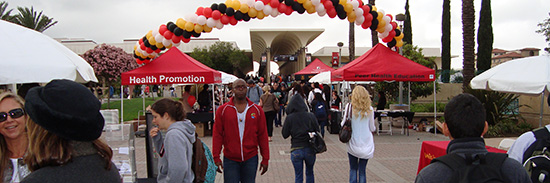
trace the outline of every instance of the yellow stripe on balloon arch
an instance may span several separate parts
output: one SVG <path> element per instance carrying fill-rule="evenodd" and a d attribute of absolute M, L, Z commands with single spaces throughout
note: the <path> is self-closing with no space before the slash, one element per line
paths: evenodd
<path fill-rule="evenodd" d="M 331 18 L 338 17 L 343 20 L 347 18 L 347 20 L 361 26 L 364 29 L 376 30 L 383 42 L 387 43 L 388 47 L 401 47 L 403 44 L 403 34 L 398 27 L 392 16 L 370 4 L 365 4 L 360 0 L 226 0 L 225 3 L 213 4 L 209 7 L 198 7 L 195 13 L 189 15 L 184 18 L 178 18 L 175 23 L 171 22 L 162 25 L 157 29 L 151 30 L 142 38 L 138 41 L 134 47 L 134 56 L 138 64 L 145 64 L 149 63 L 151 59 L 157 57 L 161 51 L 183 43 L 188 43 L 192 37 L 198 37 L 203 33 L 210 33 L 214 28 L 221 29 L 228 24 L 235 25 L 242 21 L 246 22 L 252 19 L 262 19 L 267 16 L 290 15 L 294 12 L 311 14 L 316 13 L 320 16 L 328 15 Z"/>

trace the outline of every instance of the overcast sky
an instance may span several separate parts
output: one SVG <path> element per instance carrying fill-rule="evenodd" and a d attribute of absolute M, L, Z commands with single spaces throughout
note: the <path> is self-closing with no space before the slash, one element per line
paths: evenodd
<path fill-rule="evenodd" d="M 9 9 L 14 9 L 18 6 L 28 7 L 32 6 L 39 11 L 59 22 L 54 26 L 43 32 L 54 38 L 62 37 L 91 39 L 99 43 L 114 43 L 121 42 L 125 39 L 139 38 L 145 35 L 149 30 L 156 29 L 162 24 L 182 18 L 186 15 L 195 12 L 198 7 L 208 7 L 214 3 L 222 3 L 226 0 L 121 0 L 117 1 L 103 0 L 84 1 L 80 0 L 7 0 Z M 543 49 L 547 44 L 541 34 L 534 33 L 538 29 L 537 24 L 549 16 L 550 8 L 550 0 L 492 0 L 492 9 L 494 40 L 493 47 L 508 50 L 513 50 L 528 47 Z M 248 22 L 240 22 L 235 26 L 227 25 L 221 30 L 215 29 L 210 33 L 203 33 L 200 38 L 219 38 L 223 41 L 237 41 L 238 46 L 242 49 L 250 49 L 249 28 L 324 28 L 325 32 L 321 35 L 308 46 L 308 52 L 312 53 L 325 46 L 336 46 L 336 42 L 344 42 L 344 46 L 348 46 L 348 20 L 332 19 L 327 16 L 320 17 L 316 14 L 299 14 L 295 12 L 289 16 L 267 17 L 262 20 L 254 19 Z M 422 47 L 441 47 L 441 28 L 442 0 L 410 0 L 410 5 L 413 33 L 413 44 Z M 462 68 L 462 46 L 461 1 L 451 0 L 451 21 L 452 27 L 451 34 L 452 54 L 459 57 L 452 60 L 452 68 Z M 404 13 L 405 0 L 376 0 L 377 9 L 393 15 Z M 370 31 L 356 26 L 356 46 L 371 46 L 371 40 Z M 475 0 L 476 30 L 478 26 L 479 10 L 481 6 L 481 0 Z"/>

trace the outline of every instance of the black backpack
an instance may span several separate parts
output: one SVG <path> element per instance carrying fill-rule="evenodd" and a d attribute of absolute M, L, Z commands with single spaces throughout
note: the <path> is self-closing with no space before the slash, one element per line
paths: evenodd
<path fill-rule="evenodd" d="M 531 131 L 535 134 L 536 141 L 528 147 L 528 149 L 524 152 L 523 161 L 523 166 L 527 171 L 533 183 L 545 182 L 544 183 L 550 182 L 550 148 L 550 133 L 545 126 Z"/>
<path fill-rule="evenodd" d="M 458 182 L 462 183 L 485 182 L 507 182 L 503 176 L 501 169 L 503 162 L 507 159 L 508 155 L 500 153 L 492 153 L 490 152 L 486 154 L 475 154 L 477 155 L 466 154 L 466 159 L 456 154 L 449 154 L 432 160 L 431 163 L 437 162 L 441 162 L 453 170 L 453 173 L 446 182 Z"/>

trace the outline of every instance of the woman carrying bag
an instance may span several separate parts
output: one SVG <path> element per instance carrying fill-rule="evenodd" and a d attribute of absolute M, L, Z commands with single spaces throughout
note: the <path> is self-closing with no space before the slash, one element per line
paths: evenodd
<path fill-rule="evenodd" d="M 268 139 L 270 143 L 272 141 L 271 136 L 272 138 L 273 127 L 273 123 L 280 106 L 278 100 L 275 95 L 270 92 L 272 88 L 268 85 L 267 85 L 262 88 L 264 92 L 264 94 L 260 97 L 260 101 L 259 106 L 261 106 L 263 110 L 266 117 L 267 128 L 268 132 Z"/>
<path fill-rule="evenodd" d="M 348 147 L 348 156 L 350 167 L 350 174 L 349 183 L 366 183 L 366 167 L 368 160 L 372 158 L 374 153 L 374 143 L 372 134 L 367 131 L 374 132 L 376 129 L 374 122 L 374 112 L 371 103 L 370 95 L 366 89 L 361 86 L 356 86 L 351 95 L 351 103 L 346 106 L 344 111 L 346 111 L 344 116 L 351 117 L 351 127 L 352 131 L 350 140 L 346 143 Z M 343 126 L 346 120 L 342 120 L 342 124 Z M 349 110 L 352 114 L 347 114 Z"/>

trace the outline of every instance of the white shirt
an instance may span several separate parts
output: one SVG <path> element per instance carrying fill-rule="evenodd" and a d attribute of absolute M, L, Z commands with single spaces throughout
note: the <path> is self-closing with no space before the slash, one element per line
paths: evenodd
<path fill-rule="evenodd" d="M 13 183 L 18 183 L 20 182 L 18 168 L 19 164 L 18 166 L 18 159 L 16 159 L 10 158 L 12 162 L 13 166 L 13 170 L 12 179 L 11 178 L 12 182 Z"/>
<path fill-rule="evenodd" d="M 314 98 L 314 93 L 318 93 L 322 94 L 323 99 L 326 101 L 325 97 L 321 89 L 317 88 L 314 88 L 313 90 L 309 92 L 307 101 L 310 105 L 313 100 Z"/>
<path fill-rule="evenodd" d="M 531 130 L 530 132 L 526 132 L 517 138 L 513 145 L 510 148 L 507 153 L 509 157 L 516 160 L 522 164 L 524 152 L 537 140 Z M 550 124 L 545 126 L 550 132 Z"/>
<path fill-rule="evenodd" d="M 241 113 L 240 114 L 237 109 L 237 111 L 238 125 L 240 138 L 241 144 L 242 142 L 242 141 L 244 133 L 246 117 L 247 110 L 250 108 L 250 105 L 247 104 L 247 106 L 243 112 Z"/>
<path fill-rule="evenodd" d="M 352 135 L 350 140 L 347 144 L 348 148 L 348 153 L 358 158 L 363 159 L 371 159 L 373 156 L 375 147 L 374 146 L 373 134 L 369 132 L 374 132 L 376 129 L 374 122 L 374 113 L 373 109 L 370 105 L 370 112 L 365 116 L 361 118 L 358 116 L 353 116 L 351 121 L 352 125 Z M 347 104 L 345 111 L 343 115 L 346 116 L 348 111 L 348 109 L 351 105 Z M 341 125 L 345 122 L 343 119 Z"/>

